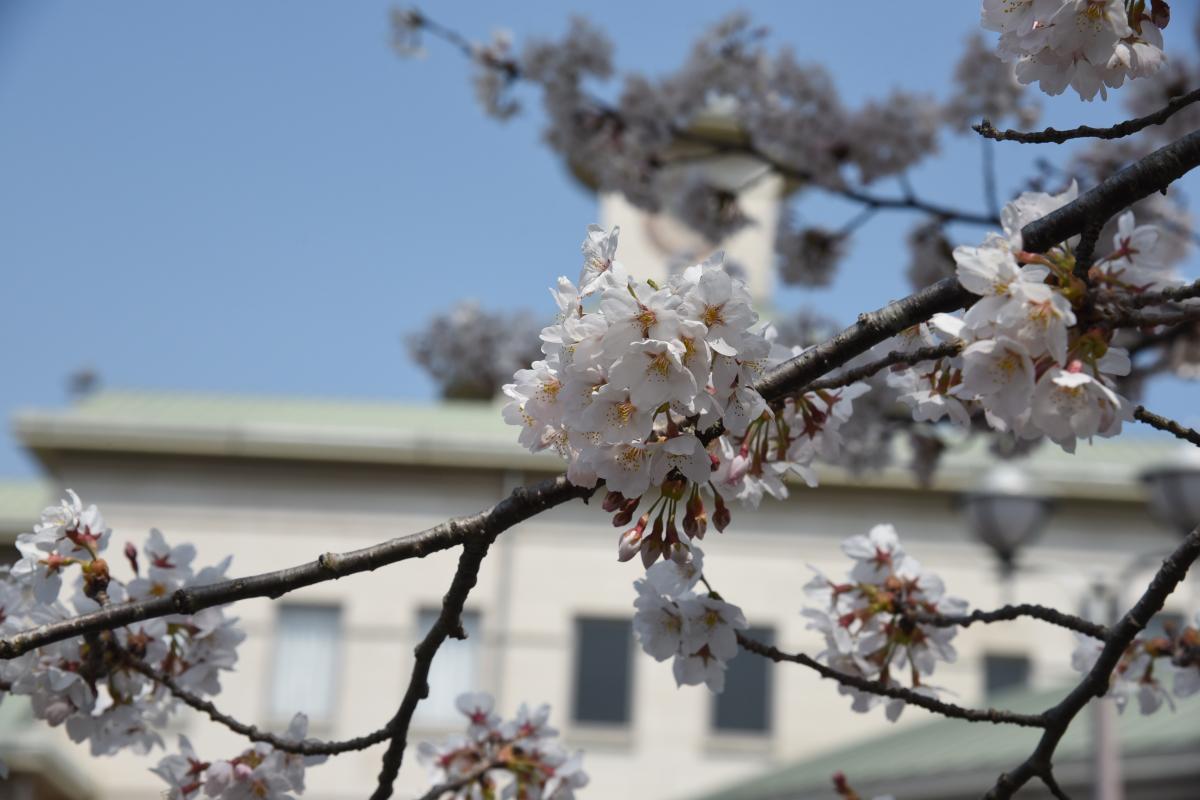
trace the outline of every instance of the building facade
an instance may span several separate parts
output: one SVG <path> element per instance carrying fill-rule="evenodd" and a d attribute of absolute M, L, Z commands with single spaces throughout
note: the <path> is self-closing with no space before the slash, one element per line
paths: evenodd
<path fill-rule="evenodd" d="M 68 486 L 102 507 L 118 548 L 158 526 L 171 542 L 193 541 L 201 566 L 234 554 L 231 576 L 255 574 L 404 535 L 492 505 L 515 487 L 559 470 L 555 457 L 525 453 L 491 404 L 379 405 L 197 395 L 105 392 L 62 410 L 32 410 L 16 417 L 16 433 L 46 470 L 41 487 L 7 485 L 0 493 L 0 526 L 9 537 L 33 524 L 41 507 Z M 585 748 L 590 798 L 680 798 L 697 796 L 790 762 L 896 729 L 879 710 L 855 715 L 834 685 L 794 665 L 773 665 L 743 653 L 730 664 L 728 692 L 716 698 L 703 687 L 675 687 L 670 668 L 642 654 L 629 632 L 638 563 L 616 563 L 616 532 L 596 504 L 570 503 L 517 526 L 499 538 L 467 603 L 466 642 L 449 642 L 432 665 L 431 695 L 415 719 L 397 796 L 418 796 L 426 783 L 414 744 L 462 728 L 451 706 L 458 691 L 488 690 L 506 715 L 522 702 L 548 702 L 569 746 Z M 791 499 L 736 513 L 728 531 L 705 538 L 707 575 L 727 598 L 743 607 L 756 633 L 786 649 L 816 653 L 822 644 L 800 616 L 809 563 L 833 575 L 846 569 L 839 542 L 884 520 L 895 523 L 908 550 L 976 608 L 1001 605 L 1010 590 L 1018 599 L 1079 611 L 1097 581 L 1113 583 L 1135 556 L 1168 550 L 1176 537 L 1149 518 L 1137 474 L 1168 457 L 1169 446 L 1128 438 L 1085 447 L 1074 457 L 1044 448 L 1020 465 L 1040 491 L 1055 501 L 1054 516 L 1008 590 L 997 582 L 991 552 L 968 537 L 955 498 L 976 485 L 992 457 L 970 448 L 949 455 L 931 489 L 920 489 L 902 467 L 858 477 L 827 468 L 818 489 L 793 486 Z M 216 704 L 247 722 L 282 730 L 294 711 L 307 711 L 315 737 L 345 739 L 383 726 L 398 704 L 412 665 L 412 649 L 428 627 L 452 576 L 456 555 L 449 552 L 298 590 L 275 601 L 251 600 L 234 607 L 249 636 Z M 935 681 L 973 706 L 1014 685 L 1049 690 L 1070 681 L 1071 634 L 1024 620 L 961 632 L 958 662 L 940 667 Z M 18 778 L 52 771 L 59 784 L 31 797 L 103 800 L 158 798 L 163 785 L 146 770 L 161 756 L 93 759 L 58 730 L 21 722 L 19 702 L 1 706 L 0 751 Z M 307 796 L 324 800 L 364 797 L 378 772 L 381 747 L 332 759 L 311 772 Z M 229 757 L 245 747 L 238 737 L 184 709 L 167 738 L 185 732 L 202 756 Z M 1169 610 L 1183 614 L 1200 604 L 1195 580 L 1175 592 Z M 1128 604 L 1153 569 L 1148 563 L 1113 589 Z M 929 718 L 923 711 L 908 709 L 899 727 Z"/>

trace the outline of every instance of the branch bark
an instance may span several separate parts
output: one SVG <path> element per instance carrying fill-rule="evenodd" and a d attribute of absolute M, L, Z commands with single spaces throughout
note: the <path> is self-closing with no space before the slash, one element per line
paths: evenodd
<path fill-rule="evenodd" d="M 1079 138 L 1093 138 L 1109 140 L 1125 137 L 1151 126 L 1161 124 L 1182 109 L 1200 100 L 1200 89 L 1172 98 L 1164 108 L 1143 117 L 1127 120 L 1112 126 L 1099 128 L 1085 125 L 1060 131 L 1052 127 L 1039 131 L 1023 132 L 1011 129 L 998 130 L 986 119 L 972 128 L 984 138 L 999 141 L 1013 141 L 1023 143 L 1047 143 L 1062 144 Z"/>
<path fill-rule="evenodd" d="M 1055 750 L 1072 721 L 1092 699 L 1101 697 L 1108 691 L 1110 677 L 1128 646 L 1156 613 L 1161 610 L 1166 599 L 1184 578 L 1190 566 L 1200 555 L 1200 527 L 1186 537 L 1183 543 L 1167 558 L 1142 596 L 1113 628 L 1095 664 L 1076 687 L 1058 704 L 1045 712 L 1046 729 L 1033 753 L 1012 772 L 1002 774 L 984 800 L 1008 800 L 1031 778 L 1038 777 L 1049 785 L 1053 782 L 1052 761 Z"/>
<path fill-rule="evenodd" d="M 900 686 L 890 686 L 882 682 L 848 674 L 832 668 L 803 653 L 790 654 L 739 633 L 737 633 L 738 643 L 744 650 L 778 662 L 784 661 L 794 663 L 810 668 L 822 676 L 843 685 L 876 695 L 900 700 L 952 719 L 997 724 L 1008 724 L 1026 727 L 1045 728 L 1047 723 L 1041 715 L 1032 715 L 993 709 L 971 709 L 944 702 Z"/>
<path fill-rule="evenodd" d="M 0 639 L 0 660 L 11 659 L 40 646 L 72 637 L 123 626 L 137 621 L 174 614 L 192 614 L 203 609 L 255 597 L 277 598 L 298 588 L 377 568 L 412 558 L 419 558 L 501 532 L 548 509 L 573 499 L 590 497 L 594 490 L 573 486 L 562 475 L 527 487 L 521 487 L 492 507 L 474 515 L 452 519 L 422 532 L 346 553 L 325 553 L 312 562 L 266 573 L 179 590 L 167 597 L 106 607 L 98 611 L 43 625 Z"/>

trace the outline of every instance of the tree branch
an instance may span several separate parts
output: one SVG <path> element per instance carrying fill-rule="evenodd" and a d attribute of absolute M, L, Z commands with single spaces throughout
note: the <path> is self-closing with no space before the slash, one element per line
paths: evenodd
<path fill-rule="evenodd" d="M 415 649 L 415 660 L 408 685 L 399 707 L 387 726 L 393 733 L 383 758 L 377 787 L 369 800 L 386 800 L 392 796 L 394 782 L 402 762 L 407 742 L 407 734 L 416 705 L 429 694 L 428 676 L 434 656 L 446 638 L 466 639 L 462 626 L 461 616 L 467 595 L 477 582 L 478 573 L 489 548 L 502 529 L 496 529 L 464 542 L 457 569 L 449 589 L 444 597 L 440 614 L 428 633 Z M 514 494 L 524 491 L 518 488 Z"/>
<path fill-rule="evenodd" d="M 803 653 L 790 654 L 739 633 L 737 637 L 739 645 L 746 651 L 768 658 L 777 663 L 783 661 L 800 664 L 817 672 L 823 677 L 868 693 L 900 700 L 950 718 L 976 722 L 983 722 L 1042 728 L 1047 727 L 1042 715 L 1031 715 L 993 709 L 971 709 L 944 702 L 903 687 L 886 685 L 882 682 L 844 673 L 826 665 Z"/>
<path fill-rule="evenodd" d="M 978 610 L 962 615 L 917 614 L 912 618 L 917 622 L 938 627 L 960 626 L 965 628 L 977 622 L 986 624 L 1003 621 L 1010 621 L 1025 617 L 1036 619 L 1101 640 L 1106 640 L 1109 634 L 1106 627 L 1055 609 L 1035 604 L 1007 605 L 992 611 Z"/>
<path fill-rule="evenodd" d="M 1133 415 L 1135 419 L 1159 430 L 1167 432 L 1178 438 L 1189 442 L 1200 447 L 1200 433 L 1190 428 L 1185 427 L 1172 419 L 1159 415 L 1148 410 L 1144 406 L 1140 405 L 1135 408 Z"/>
<path fill-rule="evenodd" d="M 173 677 L 156 669 L 125 652 L 125 663 L 131 668 L 167 689 L 171 694 L 190 707 L 206 715 L 214 721 L 251 741 L 268 743 L 277 749 L 285 752 L 307 756 L 330 755 L 365 749 L 390 738 L 393 732 L 388 726 L 366 735 L 339 741 L 323 741 L 308 739 L 301 741 L 287 738 L 263 731 L 252 725 L 248 725 L 221 711 L 211 702 L 181 687 Z"/>
<path fill-rule="evenodd" d="M 963 347 L 961 341 L 919 348 L 910 352 L 900 351 L 892 351 L 880 359 L 830 377 L 809 383 L 803 391 L 807 392 L 840 388 L 869 377 L 888 367 L 896 365 L 911 365 L 930 360 L 936 360 L 957 355 Z"/>
<path fill-rule="evenodd" d="M 1102 697 L 1108 690 L 1110 677 L 1128 646 L 1156 613 L 1161 610 L 1166 599 L 1184 578 L 1190 566 L 1200 555 L 1200 528 L 1192 531 L 1172 554 L 1168 556 L 1142 596 L 1113 628 L 1093 667 L 1076 687 L 1058 704 L 1045 712 L 1046 729 L 1033 753 L 1012 772 L 1002 774 L 984 800 L 1008 800 L 1033 777 L 1039 777 L 1050 786 L 1054 780 L 1051 772 L 1053 755 L 1062 737 L 1078 713 L 1094 698 Z"/>
<path fill-rule="evenodd" d="M 377 568 L 411 558 L 418 558 L 484 537 L 492 536 L 545 510 L 573 499 L 590 497 L 594 490 L 571 485 L 563 475 L 526 487 L 521 487 L 491 508 L 474 515 L 452 519 L 421 532 L 343 554 L 327 553 L 308 563 L 271 572 L 178 590 L 170 596 L 143 601 L 109 606 L 98 611 L 43 625 L 0 639 L 0 660 L 11 659 L 40 646 L 93 632 L 115 628 L 142 620 L 174 614 L 192 614 L 203 609 L 253 597 L 275 598 L 302 587 Z"/>
<path fill-rule="evenodd" d="M 1095 293 L 1096 303 L 1112 303 L 1123 307 L 1138 308 L 1163 303 L 1186 300 L 1200 296 L 1200 279 L 1190 284 L 1134 294 L 1104 290 Z"/>
<path fill-rule="evenodd" d="M 482 778 L 488 771 L 506 766 L 503 762 L 496 761 L 485 764 L 478 767 L 462 777 L 433 786 L 418 800 L 439 800 L 446 792 L 454 792 L 467 786 Z"/>
<path fill-rule="evenodd" d="M 1014 141 L 1022 143 L 1049 143 L 1062 144 L 1075 139 L 1084 138 L 1093 138 L 1109 140 L 1125 137 L 1151 126 L 1161 124 L 1180 110 L 1200 100 L 1200 89 L 1172 98 L 1164 108 L 1145 116 L 1125 121 L 1109 127 L 1099 128 L 1083 125 L 1075 128 L 1059 131 L 1052 127 L 1039 131 L 1023 132 L 1011 129 L 998 131 L 987 119 L 976 125 L 972 126 L 975 131 L 987 139 L 999 141 Z"/>
<path fill-rule="evenodd" d="M 1173 182 L 1200 164 L 1200 131 L 1194 131 L 1148 155 L 1119 171 L 1080 196 L 1076 200 L 1025 226 L 1022 230 L 1023 248 L 1030 252 L 1042 252 L 1082 232 L 1088 221 L 1098 218 L 1108 219 L 1134 203 L 1156 192 L 1163 191 Z"/>

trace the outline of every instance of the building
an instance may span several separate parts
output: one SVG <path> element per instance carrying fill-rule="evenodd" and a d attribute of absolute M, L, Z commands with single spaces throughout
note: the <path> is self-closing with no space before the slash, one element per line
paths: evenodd
<path fill-rule="evenodd" d="M 64 409 L 24 411 L 14 422 L 19 438 L 45 469 L 45 483 L 0 488 L 0 528 L 8 538 L 29 527 L 42 507 L 67 486 L 101 506 L 120 546 L 157 526 L 172 540 L 195 542 L 200 565 L 234 554 L 231 576 L 257 573 L 416 531 L 493 504 L 514 487 L 560 469 L 555 457 L 525 453 L 491 404 L 391 405 L 142 392 L 101 392 Z M 500 536 L 467 603 L 467 642 L 449 644 L 435 660 L 431 695 L 413 726 L 411 742 L 459 729 L 451 704 L 459 690 L 489 690 L 507 714 L 522 702 L 549 702 L 569 745 L 585 748 L 590 798 L 691 798 L 803 759 L 927 722 L 929 714 L 910 708 L 895 727 L 881 713 L 854 715 L 833 685 L 793 665 L 773 665 L 745 654 L 732 661 L 728 692 L 716 699 L 702 687 L 675 688 L 669 667 L 642 655 L 629 636 L 637 565 L 616 563 L 616 533 L 596 504 L 569 503 Z M 392 713 L 407 682 L 413 646 L 427 627 L 454 570 L 453 552 L 303 589 L 278 600 L 249 600 L 235 608 L 249 635 L 216 703 L 248 722 L 282 728 L 294 710 L 308 711 L 316 737 L 344 738 L 380 727 Z M 902 467 L 859 478 L 826 468 L 820 489 L 796 486 L 788 502 L 765 502 L 757 513 L 737 512 L 729 531 L 705 538 L 709 579 L 744 610 L 758 634 L 790 650 L 818 651 L 821 643 L 799 615 L 808 562 L 834 574 L 846 568 L 839 542 L 883 520 L 895 522 L 910 552 L 944 577 L 950 591 L 985 609 L 1005 602 L 990 552 L 968 538 L 954 500 L 976 484 L 991 457 L 970 448 L 949 455 L 931 490 L 920 489 Z M 1137 474 L 1165 458 L 1170 446 L 1129 437 L 1085 447 L 1074 457 L 1046 448 L 1021 466 L 1057 507 L 1045 536 L 1031 550 L 1012 590 L 1021 599 L 1078 611 L 1098 578 L 1113 582 L 1136 554 L 1168 550 L 1176 537 L 1148 518 Z M 145 769 L 160 756 L 93 759 L 56 729 L 19 723 L 19 702 L 1 706 L 0 751 L 19 777 L 39 776 L 38 798 L 103 800 L 157 798 L 163 785 Z M 967 704 L 982 704 L 1004 688 L 1055 689 L 1070 681 L 1071 634 L 1028 620 L 960 633 L 958 662 L 939 669 L 937 680 Z M 381 748 L 340 756 L 311 772 L 307 796 L 324 800 L 365 797 L 377 773 Z M 244 747 L 236 736 L 186 711 L 166 738 L 185 732 L 201 754 L 229 757 Z M 426 783 L 410 748 L 397 796 L 416 796 Z M 1200 605 L 1195 579 L 1174 594 L 1169 611 L 1182 614 Z M 1149 575 L 1143 568 L 1116 587 L 1127 604 Z"/>

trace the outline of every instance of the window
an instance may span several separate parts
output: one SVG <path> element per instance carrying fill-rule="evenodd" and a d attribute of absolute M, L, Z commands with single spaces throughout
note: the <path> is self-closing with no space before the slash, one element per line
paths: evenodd
<path fill-rule="evenodd" d="M 462 626 L 468 637 L 464 640 L 448 638 L 438 650 L 431 665 L 429 676 L 429 696 L 417 706 L 413 719 L 417 724 L 432 727 L 450 727 L 462 725 L 463 719 L 455 706 L 459 694 L 483 690 L 480 684 L 480 657 L 481 653 L 480 630 L 480 616 L 478 612 L 464 611 L 461 616 Z M 418 615 L 416 640 L 423 638 L 432 627 L 440 613 L 440 609 L 422 609 Z"/>
<path fill-rule="evenodd" d="M 1028 684 L 1031 667 L 1030 659 L 1022 655 L 1000 654 L 987 654 L 984 658 L 985 682 L 986 695 L 990 698 L 999 693 L 1023 687 Z"/>
<path fill-rule="evenodd" d="M 625 619 L 580 618 L 576 620 L 573 715 L 576 722 L 616 725 L 626 724 L 630 721 L 632 634 L 631 620 Z"/>
<path fill-rule="evenodd" d="M 308 714 L 310 722 L 318 724 L 331 721 L 334 714 L 337 662 L 341 647 L 341 614 L 338 606 L 298 605 L 285 604 L 280 607 L 277 620 L 274 677 L 270 690 L 272 719 L 289 721 L 296 712 Z"/>
<path fill-rule="evenodd" d="M 770 731 L 772 721 L 771 717 L 773 664 L 769 659 L 749 656 L 744 653 L 728 662 L 725 678 L 725 685 L 723 693 L 714 696 L 713 707 L 713 724 L 716 731 L 732 733 L 765 733 Z M 769 645 L 774 645 L 774 629 L 769 627 L 753 627 L 746 631 L 747 636 Z"/>

